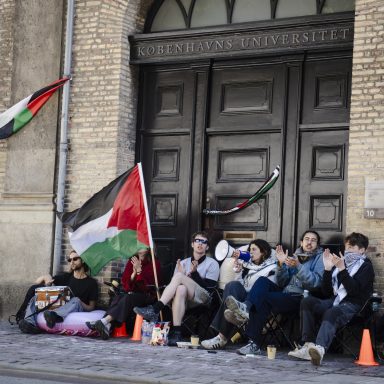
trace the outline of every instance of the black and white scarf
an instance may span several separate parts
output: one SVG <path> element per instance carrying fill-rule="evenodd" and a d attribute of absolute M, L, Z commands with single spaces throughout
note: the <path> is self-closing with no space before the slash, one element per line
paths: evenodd
<path fill-rule="evenodd" d="M 352 278 L 357 272 L 361 266 L 364 262 L 366 257 L 365 254 L 356 253 L 352 252 L 345 252 L 344 257 L 344 261 L 347 271 Z M 336 297 L 334 301 L 333 306 L 339 305 L 342 300 L 347 296 L 347 292 L 343 284 L 338 285 L 338 281 L 337 276 L 339 272 L 340 272 L 338 268 L 335 268 L 332 274 L 332 283 L 334 294 Z"/>

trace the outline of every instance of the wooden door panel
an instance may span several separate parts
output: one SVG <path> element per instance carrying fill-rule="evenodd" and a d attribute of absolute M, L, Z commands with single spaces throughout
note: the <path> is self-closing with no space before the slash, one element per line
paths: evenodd
<path fill-rule="evenodd" d="M 305 68 L 303 97 L 302 124 L 335 123 L 349 123 L 351 82 L 351 58 L 345 59 L 340 59 L 312 61 L 306 63 Z"/>
<path fill-rule="evenodd" d="M 280 160 L 281 137 L 279 133 L 252 133 L 248 134 L 216 135 L 209 137 L 208 146 L 207 197 L 212 208 L 227 209 L 248 198 L 263 184 Z M 279 230 L 280 186 L 278 182 L 267 195 L 251 206 L 238 213 L 226 216 L 216 216 L 213 220 L 212 226 L 215 231 L 215 237 L 222 238 L 222 230 L 251 230 L 257 232 L 258 237 L 263 238 L 272 243 L 278 242 Z"/>
<path fill-rule="evenodd" d="M 255 65 L 226 68 L 222 68 L 218 67 L 213 69 L 212 80 L 212 100 L 210 112 L 210 120 L 209 125 L 211 128 L 230 129 L 234 127 L 241 129 L 251 128 L 252 130 L 273 129 L 281 129 L 284 115 L 284 109 L 282 108 L 285 98 L 285 84 L 284 79 L 285 73 L 282 69 L 282 65 L 274 65 L 265 66 Z"/>
<path fill-rule="evenodd" d="M 165 68 L 161 66 L 145 67 L 143 74 L 143 82 L 145 89 L 142 99 L 140 134 L 140 158 L 143 164 L 143 169 L 146 186 L 152 234 L 157 247 L 157 252 L 162 265 L 175 261 L 184 255 L 189 222 L 190 210 L 190 192 L 193 175 L 191 170 L 193 146 L 191 142 L 194 136 L 194 121 L 193 114 L 195 110 L 195 71 L 182 66 Z M 198 101 L 205 104 L 205 98 Z"/>
<path fill-rule="evenodd" d="M 180 68 L 166 71 L 162 70 L 148 70 L 144 72 L 144 86 L 146 90 L 143 97 L 142 122 L 141 130 L 151 130 L 155 129 L 167 131 L 178 129 L 185 129 L 190 130 L 192 126 L 192 122 L 194 82 L 194 76 L 192 71 Z"/>
<path fill-rule="evenodd" d="M 310 132 L 302 132 L 301 139 L 299 196 L 298 217 L 298 235 L 308 228 L 318 231 L 322 238 L 322 243 L 335 250 L 339 249 L 343 241 L 343 233 L 345 226 L 346 178 L 348 151 L 348 130 L 340 131 Z"/>
<path fill-rule="evenodd" d="M 149 207 L 151 227 L 155 238 L 161 240 L 160 251 L 165 252 L 164 247 L 167 251 L 178 252 L 183 249 L 184 237 L 183 229 L 186 228 L 189 212 L 189 202 L 190 174 L 188 171 L 190 168 L 190 136 L 186 135 L 168 136 L 157 136 L 147 137 L 145 141 L 145 146 L 148 150 L 143 151 L 142 157 L 145 181 L 148 191 L 147 199 Z M 167 258 L 174 258 L 168 255 Z"/>

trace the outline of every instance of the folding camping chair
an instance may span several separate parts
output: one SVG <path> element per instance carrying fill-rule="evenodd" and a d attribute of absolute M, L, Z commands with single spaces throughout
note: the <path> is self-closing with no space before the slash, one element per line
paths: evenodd
<path fill-rule="evenodd" d="M 213 318 L 222 302 L 222 290 L 216 287 L 208 287 L 207 290 L 209 291 L 211 299 L 207 304 L 197 306 L 186 311 L 182 321 L 182 325 L 184 332 L 190 335 L 196 334 L 199 335 L 200 339 L 204 339 L 208 337 L 209 327 L 213 319 Z"/>
<path fill-rule="evenodd" d="M 269 317 L 265 326 L 263 330 L 263 336 L 261 346 L 264 346 L 268 344 L 276 344 L 281 347 L 288 345 L 290 348 L 294 349 L 296 344 L 292 341 L 292 337 L 295 333 L 295 325 L 297 322 L 298 317 L 298 313 L 294 312 L 286 313 L 282 314 L 271 311 Z"/>
<path fill-rule="evenodd" d="M 382 298 L 378 296 L 371 296 L 365 303 L 359 312 L 345 325 L 337 330 L 335 337 L 335 341 L 341 345 L 346 350 L 353 355 L 355 359 L 358 359 L 358 355 L 352 348 L 352 344 L 356 344 L 360 345 L 362 336 L 362 330 L 368 328 L 374 341 L 374 348 L 378 357 L 381 359 L 377 353 L 376 323 L 374 318 L 382 301 Z"/>

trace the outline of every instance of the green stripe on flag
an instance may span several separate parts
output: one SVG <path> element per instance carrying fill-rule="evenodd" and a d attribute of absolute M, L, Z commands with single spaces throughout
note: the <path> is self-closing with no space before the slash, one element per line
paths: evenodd
<path fill-rule="evenodd" d="M 31 112 L 28 108 L 25 108 L 25 109 L 15 116 L 14 118 L 13 133 L 17 132 L 19 130 L 25 125 L 33 118 L 33 114 Z"/>
<path fill-rule="evenodd" d="M 147 245 L 137 241 L 137 233 L 133 230 L 123 230 L 113 237 L 107 239 L 103 242 L 95 243 L 84 252 L 81 255 L 82 260 L 89 266 L 91 275 L 97 275 L 100 271 L 109 261 L 121 258 L 124 259 L 128 259 L 131 257 L 140 249 L 149 247 Z"/>

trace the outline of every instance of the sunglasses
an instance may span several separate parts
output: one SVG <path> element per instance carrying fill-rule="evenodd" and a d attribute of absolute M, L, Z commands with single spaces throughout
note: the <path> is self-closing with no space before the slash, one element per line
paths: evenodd
<path fill-rule="evenodd" d="M 79 260 L 81 258 L 77 256 L 78 257 L 69 258 L 67 259 L 68 263 L 73 262 L 71 261 L 75 261 L 75 262 Z"/>
<path fill-rule="evenodd" d="M 204 244 L 208 244 L 208 240 L 197 238 L 195 238 L 194 241 L 196 243 Z"/>

